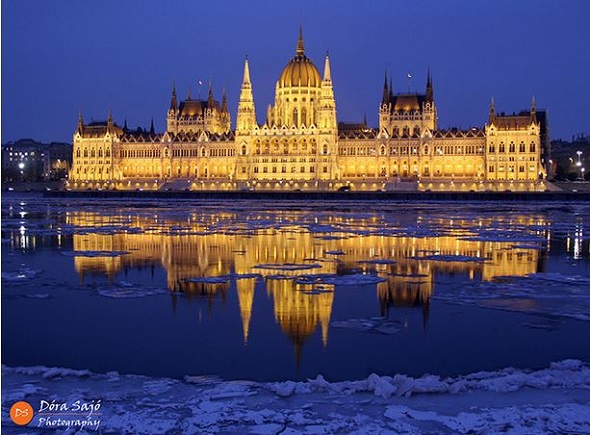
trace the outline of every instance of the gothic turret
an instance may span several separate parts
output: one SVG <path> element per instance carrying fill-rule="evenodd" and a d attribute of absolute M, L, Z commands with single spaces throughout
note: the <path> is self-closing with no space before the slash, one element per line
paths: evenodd
<path fill-rule="evenodd" d="M 171 99 L 170 108 L 169 110 L 173 112 L 177 112 L 178 108 L 178 104 L 177 100 L 176 89 L 175 83 L 173 83 L 173 87 Z"/>
<path fill-rule="evenodd" d="M 426 89 L 426 94 L 425 92 L 426 97 L 426 101 L 431 102 L 435 101 L 434 100 L 434 94 L 432 78 L 431 74 L 429 69 L 428 71 Z"/>
<path fill-rule="evenodd" d="M 236 133 L 249 133 L 252 128 L 257 124 L 251 81 L 250 80 L 250 76 L 248 58 L 245 59 L 244 68 L 243 79 L 238 107 L 238 110 L 236 124 Z"/>

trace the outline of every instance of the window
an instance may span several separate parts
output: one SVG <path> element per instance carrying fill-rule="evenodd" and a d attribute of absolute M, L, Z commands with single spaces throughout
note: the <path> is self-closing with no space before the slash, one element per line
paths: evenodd
<path fill-rule="evenodd" d="M 529 152 L 536 152 L 536 146 L 534 142 L 531 142 L 529 149 Z"/>
<path fill-rule="evenodd" d="M 514 153 L 515 151 L 515 146 L 514 142 L 511 142 L 509 146 L 509 151 L 510 153 Z"/>
<path fill-rule="evenodd" d="M 495 153 L 495 146 L 494 144 L 490 144 L 489 149 L 489 153 Z"/>
<path fill-rule="evenodd" d="M 505 144 L 502 142 L 500 142 L 499 147 L 499 151 L 500 153 L 504 153 L 505 151 Z"/>
<path fill-rule="evenodd" d="M 242 145 L 241 152 L 242 155 L 246 155 L 246 145 Z"/>
<path fill-rule="evenodd" d="M 519 152 L 523 153 L 524 152 L 526 151 L 525 147 L 525 143 L 523 142 L 522 141 L 519 145 Z"/>

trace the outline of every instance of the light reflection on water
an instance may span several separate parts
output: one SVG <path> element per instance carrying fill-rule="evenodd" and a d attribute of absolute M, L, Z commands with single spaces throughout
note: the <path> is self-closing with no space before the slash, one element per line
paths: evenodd
<path fill-rule="evenodd" d="M 3 270 L 17 263 L 55 270 L 31 281 L 46 287 L 52 298 L 62 301 L 35 320 L 22 300 L 3 297 L 3 310 L 15 308 L 2 325 L 9 328 L 16 319 L 53 324 L 70 309 L 104 310 L 99 320 L 117 325 L 117 334 L 131 337 L 131 330 L 153 321 L 162 325 L 161 330 L 132 335 L 138 349 L 149 346 L 145 361 L 122 361 L 116 350 L 109 354 L 109 336 L 98 326 L 89 339 L 102 343 L 106 363 L 94 363 L 95 370 L 114 370 L 175 376 L 212 369 L 225 377 L 288 378 L 312 376 L 320 372 L 335 377 L 364 377 L 368 371 L 460 372 L 527 360 L 531 355 L 488 355 L 484 345 L 470 365 L 459 361 L 460 355 L 430 358 L 441 351 L 458 354 L 483 344 L 468 331 L 456 331 L 470 324 L 484 339 L 494 340 L 523 322 L 516 314 L 506 320 L 501 312 L 464 307 L 458 309 L 432 299 L 454 287 L 495 281 L 505 276 L 520 276 L 562 269 L 564 259 L 580 260 L 587 273 L 589 241 L 584 235 L 582 221 L 556 221 L 555 212 L 531 209 L 499 212 L 489 207 L 437 206 L 410 205 L 353 207 L 334 204 L 315 206 L 233 203 L 195 205 L 169 202 L 151 204 L 100 203 L 63 205 L 47 202 L 3 204 Z M 3 352 L 6 363 L 13 365 L 65 363 L 45 353 L 24 348 L 3 335 Z M 169 296 L 106 300 L 96 296 L 96 290 L 115 289 L 110 295 L 128 295 L 159 287 L 166 289 Z M 526 312 L 534 310 L 535 301 L 504 301 L 486 304 Z M 165 349 L 185 355 L 189 361 L 177 361 L 172 354 L 164 367 L 149 361 Z M 532 332 L 520 327 L 508 349 L 523 347 Z M 277 331 L 291 343 L 291 362 L 282 369 L 273 365 L 288 360 L 277 336 Z M 384 345 L 404 350 L 404 358 L 378 357 Z M 20 283 L 4 282 L 3 294 L 22 295 Z M 83 298 L 51 289 L 55 287 L 91 291 Z M 84 335 L 73 333 L 57 338 L 57 349 Z M 92 356 L 81 354 L 70 363 L 87 367 Z M 465 343 L 432 343 L 441 333 L 446 341 L 461 336 Z M 179 347 L 194 339 L 199 348 L 189 352 Z M 490 331 L 489 320 L 504 322 L 499 332 Z M 187 319 L 183 310 L 196 303 L 199 309 Z M 172 304 L 172 317 L 161 309 L 167 298 Z M 43 337 L 32 335 L 26 342 L 34 348 Z M 192 321 L 191 330 L 174 329 L 176 323 L 184 326 Z M 567 356 L 576 347 L 561 343 Z M 178 347 L 168 344 L 173 329 Z M 195 356 L 196 352 L 210 358 L 208 364 Z M 350 365 L 336 366 L 344 358 L 350 358 Z M 77 286 L 71 283 L 75 272 Z M 8 259 L 7 254 L 23 257 Z M 537 359 L 550 358 L 551 352 Z"/>

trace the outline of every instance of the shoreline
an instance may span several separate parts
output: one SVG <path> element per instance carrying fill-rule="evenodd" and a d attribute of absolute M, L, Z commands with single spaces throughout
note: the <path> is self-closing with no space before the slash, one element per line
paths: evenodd
<path fill-rule="evenodd" d="M 55 198 L 102 198 L 109 199 L 132 198 L 169 199 L 192 199 L 257 200 L 298 201 L 363 201 L 367 200 L 378 201 L 467 201 L 486 202 L 509 201 L 515 202 L 548 201 L 559 201 L 566 202 L 570 201 L 583 202 L 590 201 L 590 192 L 547 191 L 543 192 L 383 192 L 351 191 L 347 192 L 329 191 L 133 191 L 99 190 L 86 191 L 48 190 L 42 192 L 44 197 Z"/>

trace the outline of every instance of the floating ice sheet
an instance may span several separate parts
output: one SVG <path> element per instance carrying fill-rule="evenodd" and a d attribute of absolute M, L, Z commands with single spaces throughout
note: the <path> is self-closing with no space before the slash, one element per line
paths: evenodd
<path fill-rule="evenodd" d="M 331 326 L 337 328 L 341 328 L 364 332 L 375 332 L 389 335 L 399 333 L 402 329 L 402 324 L 398 321 L 393 321 L 383 317 L 372 317 L 374 318 L 360 319 L 353 319 L 331 322 Z"/>
<path fill-rule="evenodd" d="M 590 278 L 583 276 L 570 276 L 557 273 L 536 273 L 524 277 L 520 276 L 497 277 L 494 281 L 475 284 L 465 284 L 447 289 L 443 292 L 438 292 L 432 297 L 455 304 L 468 305 L 522 312 L 573 318 L 585 321 L 590 321 Z"/>
<path fill-rule="evenodd" d="M 327 284 L 347 286 L 370 285 L 385 281 L 387 280 L 376 275 L 362 274 L 339 275 L 335 274 L 308 274 L 295 277 L 295 283 L 300 284 Z"/>
<path fill-rule="evenodd" d="M 162 288 L 154 288 L 138 286 L 131 283 L 123 282 L 119 282 L 112 286 L 106 287 L 101 287 L 97 289 L 98 295 L 106 297 L 119 299 L 138 298 L 149 296 L 159 295 L 168 293 L 168 291 Z"/>
<path fill-rule="evenodd" d="M 88 251 L 62 251 L 60 255 L 75 257 L 116 257 L 129 254 L 131 253 L 127 251 L 94 251 L 90 250 Z"/>
<path fill-rule="evenodd" d="M 261 264 L 253 266 L 253 268 L 271 270 L 284 270 L 289 271 L 306 270 L 319 268 L 323 267 L 320 265 L 315 263 L 311 264 L 305 264 L 285 263 L 280 264 Z"/>
<path fill-rule="evenodd" d="M 1 276 L 2 281 L 13 282 L 19 282 L 31 280 L 41 273 L 41 270 L 35 270 L 25 267 L 23 267 L 16 271 L 2 271 Z"/>

